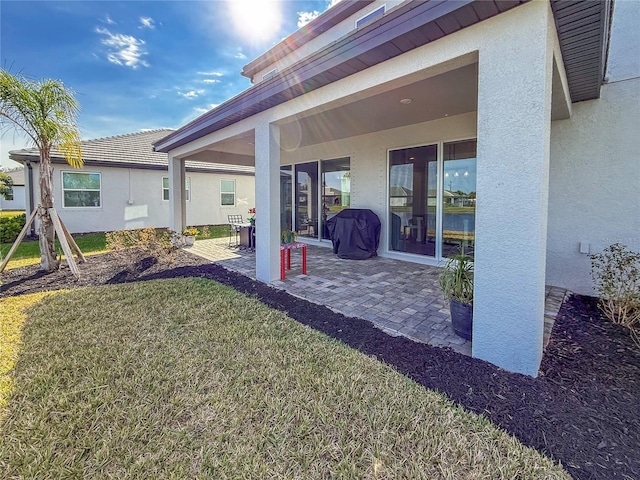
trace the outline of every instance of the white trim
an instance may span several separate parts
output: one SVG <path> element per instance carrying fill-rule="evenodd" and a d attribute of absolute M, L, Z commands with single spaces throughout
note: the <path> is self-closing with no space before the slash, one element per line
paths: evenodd
<path fill-rule="evenodd" d="M 385 234 L 386 240 L 386 248 L 381 256 L 430 265 L 440 265 L 447 260 L 442 254 L 442 241 L 444 214 L 443 196 L 444 190 L 444 144 L 466 141 L 475 141 L 477 146 L 477 136 L 474 137 L 466 137 L 442 140 L 412 145 L 392 147 L 387 149 L 386 168 L 386 183 L 385 190 L 386 194 L 385 203 L 385 220 L 387 227 Z M 390 220 L 390 153 L 393 151 L 432 146 L 437 145 L 437 170 L 436 179 L 437 183 L 436 187 L 437 191 L 436 196 L 436 234 L 435 257 L 413 253 L 396 251 L 391 249 L 390 234 L 391 229 Z M 418 259 L 426 259 L 426 262 Z M 476 152 L 476 162 L 477 160 L 477 150 Z"/>
<path fill-rule="evenodd" d="M 62 202 L 62 209 L 90 209 L 97 210 L 103 208 L 102 187 L 102 172 L 77 171 L 61 170 L 61 174 L 60 178 L 61 182 Z M 98 175 L 100 183 L 100 188 L 96 190 L 97 189 L 65 189 L 64 184 L 64 174 L 66 173 L 88 175 Z M 82 191 L 99 192 L 99 206 L 65 206 L 65 191 Z"/>
<path fill-rule="evenodd" d="M 190 202 L 192 197 L 191 192 L 191 177 L 185 177 L 185 192 L 186 202 Z M 165 188 L 164 185 L 164 179 L 166 178 L 169 185 L 169 176 L 162 176 L 161 185 L 162 189 L 161 190 L 161 202 L 169 202 L 169 199 L 164 199 L 164 191 L 167 190 L 170 196 L 171 192 L 169 187 Z"/>
<path fill-rule="evenodd" d="M 221 207 L 225 208 L 225 207 L 229 208 L 237 206 L 237 184 L 235 179 L 220 179 L 220 196 L 219 198 Z M 233 195 L 234 197 L 233 204 L 223 204 L 222 199 L 222 194 L 229 194 L 232 192 L 225 191 L 223 193 L 222 186 L 222 182 L 233 182 Z"/>
<path fill-rule="evenodd" d="M 354 24 L 356 29 L 368 24 L 369 23 L 374 20 L 383 16 L 386 12 L 386 4 L 382 4 L 382 5 L 370 11 L 366 14 L 357 19 L 356 19 Z M 358 23 L 367 17 L 381 10 L 382 10 L 382 14 L 373 18 L 370 20 L 359 25 Z"/>
<path fill-rule="evenodd" d="M 262 79 L 264 81 L 274 77 L 277 73 L 277 68 L 275 68 L 263 74 Z"/>

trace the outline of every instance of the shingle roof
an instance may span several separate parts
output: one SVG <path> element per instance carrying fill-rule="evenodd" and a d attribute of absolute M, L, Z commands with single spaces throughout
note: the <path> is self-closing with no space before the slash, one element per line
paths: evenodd
<path fill-rule="evenodd" d="M 2 172 L 10 176 L 13 182 L 14 187 L 15 186 L 24 186 L 25 184 L 25 178 L 24 169 L 20 168 L 21 169 L 16 169 Z"/>
<path fill-rule="evenodd" d="M 172 128 L 151 130 L 82 141 L 82 156 L 86 165 L 120 166 L 137 168 L 166 169 L 168 165 L 168 157 L 166 153 L 154 152 L 152 148 L 153 143 L 173 132 Z M 254 174 L 254 167 L 204 162 L 185 161 L 187 170 L 198 170 L 215 171 L 227 173 Z M 35 148 L 9 151 L 10 159 L 18 161 L 39 161 L 39 151 Z M 54 163 L 66 162 L 61 152 L 54 147 L 51 151 L 51 159 Z"/>

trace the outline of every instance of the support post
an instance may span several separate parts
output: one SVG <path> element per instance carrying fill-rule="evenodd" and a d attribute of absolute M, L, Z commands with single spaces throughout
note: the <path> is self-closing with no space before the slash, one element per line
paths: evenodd
<path fill-rule="evenodd" d="M 554 24 L 548 3 L 540 2 L 526 23 L 499 36 L 479 51 L 478 78 L 478 122 L 476 242 L 473 335 L 472 354 L 508 370 L 536 377 L 542 356 L 544 315 L 551 105 Z"/>
<path fill-rule="evenodd" d="M 169 155 L 168 164 L 169 186 L 170 187 L 169 196 L 170 219 L 169 224 L 171 230 L 180 233 L 186 228 L 186 183 L 185 162 L 181 159 Z"/>
<path fill-rule="evenodd" d="M 280 239 L 280 129 L 277 125 L 262 122 L 255 128 L 255 172 L 256 223 L 257 244 L 256 249 L 256 279 L 268 283 L 279 278 Z"/>
<path fill-rule="evenodd" d="M 37 214 L 37 208 L 32 211 L 32 212 L 18 236 L 0 266 L 0 272 L 4 271 L 8 263 L 22 241 L 26 235 L 30 227 L 34 221 Z"/>

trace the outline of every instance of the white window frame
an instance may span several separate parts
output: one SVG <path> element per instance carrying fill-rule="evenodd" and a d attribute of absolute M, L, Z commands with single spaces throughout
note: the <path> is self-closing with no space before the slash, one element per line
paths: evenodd
<path fill-rule="evenodd" d="M 277 69 L 273 69 L 267 72 L 262 76 L 262 81 L 267 80 L 274 77 L 277 73 Z"/>
<path fill-rule="evenodd" d="M 102 175 L 100 172 L 80 171 L 73 171 L 63 170 L 60 177 L 61 181 L 62 199 L 62 207 L 66 209 L 101 209 L 103 204 L 102 191 Z M 100 183 L 100 188 L 96 190 L 97 189 L 65 189 L 64 184 L 64 175 L 67 173 L 71 174 L 94 175 L 98 175 Z M 65 191 L 99 191 L 99 206 L 67 206 L 65 202 Z"/>
<path fill-rule="evenodd" d="M 189 202 L 191 201 L 191 178 L 186 176 L 185 181 L 185 193 L 186 201 Z M 164 182 L 166 178 L 169 185 L 169 176 L 163 176 L 161 182 L 161 186 L 162 192 L 161 197 L 163 202 L 168 202 L 169 198 L 164 198 L 164 192 L 166 191 L 170 194 L 170 187 L 164 188 Z"/>
<path fill-rule="evenodd" d="M 384 4 L 372 10 L 355 21 L 355 28 L 359 28 L 377 19 L 383 17 L 386 12 L 386 4 Z M 381 15 L 375 16 L 369 20 L 363 22 L 364 19 L 373 15 L 379 11 L 382 11 Z"/>
<path fill-rule="evenodd" d="M 235 207 L 237 202 L 237 183 L 235 179 L 221 179 L 220 182 L 220 206 L 223 207 Z M 229 194 L 232 193 L 234 197 L 233 204 L 224 204 L 222 200 L 222 195 L 225 194 Z M 233 192 L 225 191 L 223 191 L 223 182 L 233 182 Z"/>

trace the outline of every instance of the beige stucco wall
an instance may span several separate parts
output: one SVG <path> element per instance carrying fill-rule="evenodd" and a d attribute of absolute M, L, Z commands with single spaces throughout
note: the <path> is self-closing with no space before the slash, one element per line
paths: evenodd
<path fill-rule="evenodd" d="M 149 227 L 169 227 L 169 202 L 162 199 L 162 177 L 168 177 L 167 170 L 153 170 L 87 166 L 79 171 L 101 174 L 101 206 L 97 208 L 66 208 L 62 206 L 61 171 L 76 171 L 67 166 L 56 164 L 54 172 L 54 192 L 55 206 L 67 228 L 73 233 L 108 231 Z M 191 200 L 187 202 L 187 225 L 203 225 L 226 224 L 228 214 L 241 214 L 246 218 L 248 209 L 255 205 L 254 184 L 254 177 L 247 175 L 229 175 L 187 171 L 187 176 L 191 181 Z M 236 180 L 236 206 L 220 206 L 220 181 L 222 180 Z M 38 181 L 37 168 L 34 168 L 35 176 L 34 182 L 37 189 Z M 36 203 L 39 194 L 36 190 L 35 195 Z"/>

